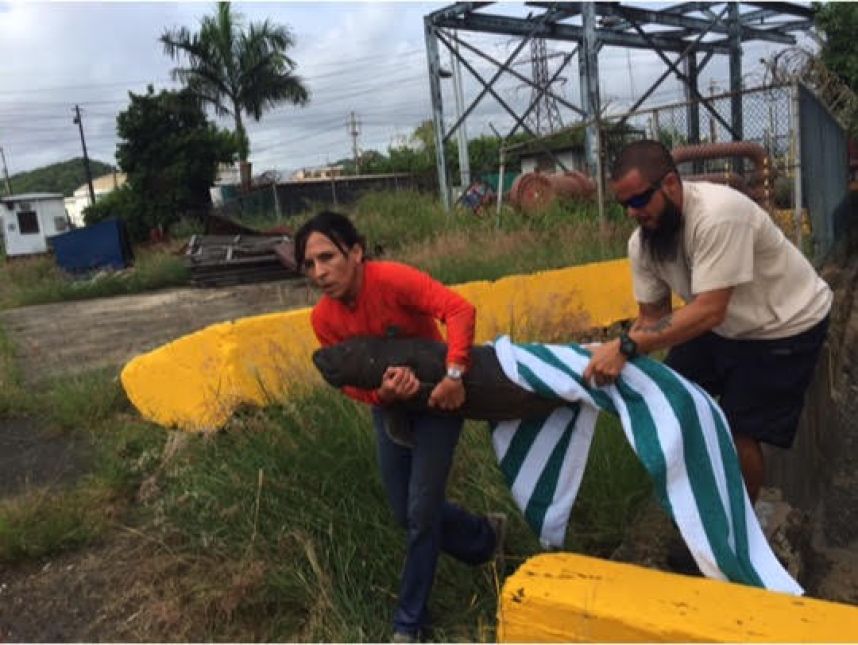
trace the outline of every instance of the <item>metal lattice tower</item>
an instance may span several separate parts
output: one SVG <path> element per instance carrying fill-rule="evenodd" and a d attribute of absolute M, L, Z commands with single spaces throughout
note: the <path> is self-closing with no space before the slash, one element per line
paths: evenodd
<path fill-rule="evenodd" d="M 346 124 L 349 134 L 352 139 L 352 149 L 353 159 L 355 166 L 355 173 L 360 175 L 360 155 L 359 151 L 358 138 L 360 134 L 360 124 L 357 120 L 354 112 L 352 111 Z"/>
<path fill-rule="evenodd" d="M 540 135 L 549 134 L 563 127 L 558 106 L 555 100 L 547 92 L 550 88 L 550 76 L 548 70 L 546 46 L 544 38 L 535 38 L 530 42 L 533 85 L 531 96 L 531 102 L 536 103 L 529 121 L 536 133 Z"/>
<path fill-rule="evenodd" d="M 494 87 L 502 75 L 511 76 L 534 87 L 534 97 L 551 99 L 538 105 L 538 129 L 545 129 L 558 112 L 546 111 L 546 106 L 569 108 L 583 124 L 587 171 L 596 176 L 600 204 L 603 192 L 601 102 L 599 87 L 599 52 L 603 46 L 643 49 L 655 53 L 667 68 L 636 100 L 626 116 L 612 127 L 623 128 L 628 116 L 636 112 L 668 77 L 674 76 L 684 83 L 693 102 L 688 105 L 688 141 L 699 141 L 700 110 L 704 108 L 733 141 L 743 140 L 742 81 L 743 43 L 757 41 L 796 46 L 796 33 L 812 30 L 815 7 L 793 2 L 683 2 L 654 9 L 621 2 L 564 2 L 529 0 L 521 7 L 527 16 L 492 11 L 493 2 L 456 2 L 423 16 L 432 105 L 439 192 L 446 208 L 451 205 L 444 145 L 485 97 L 490 96 L 515 121 L 505 138 L 511 137 L 520 129 L 536 139 L 541 138 L 530 125 L 537 106 L 532 100 L 522 114 L 507 103 Z M 445 127 L 439 45 L 450 51 L 483 87 L 449 128 Z M 730 114 L 723 116 L 699 90 L 700 75 L 715 54 L 727 57 L 729 66 Z M 543 44 L 532 45 L 538 39 L 571 43 L 550 78 L 544 61 L 531 79 L 513 69 L 517 56 L 527 45 L 531 45 L 535 61 L 547 59 Z M 461 36 L 477 32 L 521 38 L 505 60 L 499 60 Z M 555 82 L 566 65 L 577 56 L 581 92 L 578 105 L 554 91 Z M 486 77 L 459 52 L 490 62 L 497 70 Z M 567 169 L 546 144 L 539 147 L 563 170 Z"/>

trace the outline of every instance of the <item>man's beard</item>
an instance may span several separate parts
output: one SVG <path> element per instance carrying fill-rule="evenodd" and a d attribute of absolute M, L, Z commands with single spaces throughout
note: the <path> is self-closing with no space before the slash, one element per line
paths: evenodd
<path fill-rule="evenodd" d="M 677 256 L 679 235 L 682 228 L 682 213 L 671 200 L 665 200 L 666 204 L 657 224 L 656 228 L 652 229 L 640 226 L 642 251 L 648 253 L 654 262 L 666 262 L 675 260 Z"/>

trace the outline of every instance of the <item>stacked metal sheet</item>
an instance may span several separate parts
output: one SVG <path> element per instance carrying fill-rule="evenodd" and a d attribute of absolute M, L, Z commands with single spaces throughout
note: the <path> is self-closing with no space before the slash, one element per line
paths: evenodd
<path fill-rule="evenodd" d="M 292 278 L 299 275 L 296 269 L 292 239 L 289 235 L 238 234 L 234 235 L 193 235 L 189 241 L 185 254 L 185 263 L 191 274 L 190 283 L 199 286 L 214 287 Z"/>

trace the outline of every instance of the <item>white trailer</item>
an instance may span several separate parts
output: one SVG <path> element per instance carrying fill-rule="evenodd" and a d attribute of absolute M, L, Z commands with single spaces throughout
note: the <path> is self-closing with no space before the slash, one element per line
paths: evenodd
<path fill-rule="evenodd" d="M 12 257 L 44 253 L 49 250 L 48 238 L 69 230 L 69 221 L 65 210 L 63 194 L 50 193 L 27 193 L 0 197 L 0 223 L 2 223 L 3 239 L 7 257 Z"/>

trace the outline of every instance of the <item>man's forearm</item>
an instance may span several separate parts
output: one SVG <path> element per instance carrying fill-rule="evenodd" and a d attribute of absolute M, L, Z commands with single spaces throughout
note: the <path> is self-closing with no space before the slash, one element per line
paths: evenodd
<path fill-rule="evenodd" d="M 687 306 L 656 319 L 642 318 L 635 322 L 629 334 L 632 339 L 637 343 L 639 352 L 644 354 L 669 347 L 689 340 L 709 331 L 720 324 L 723 320 L 723 312 L 720 308 L 711 306 L 706 303 L 696 300 Z"/>

